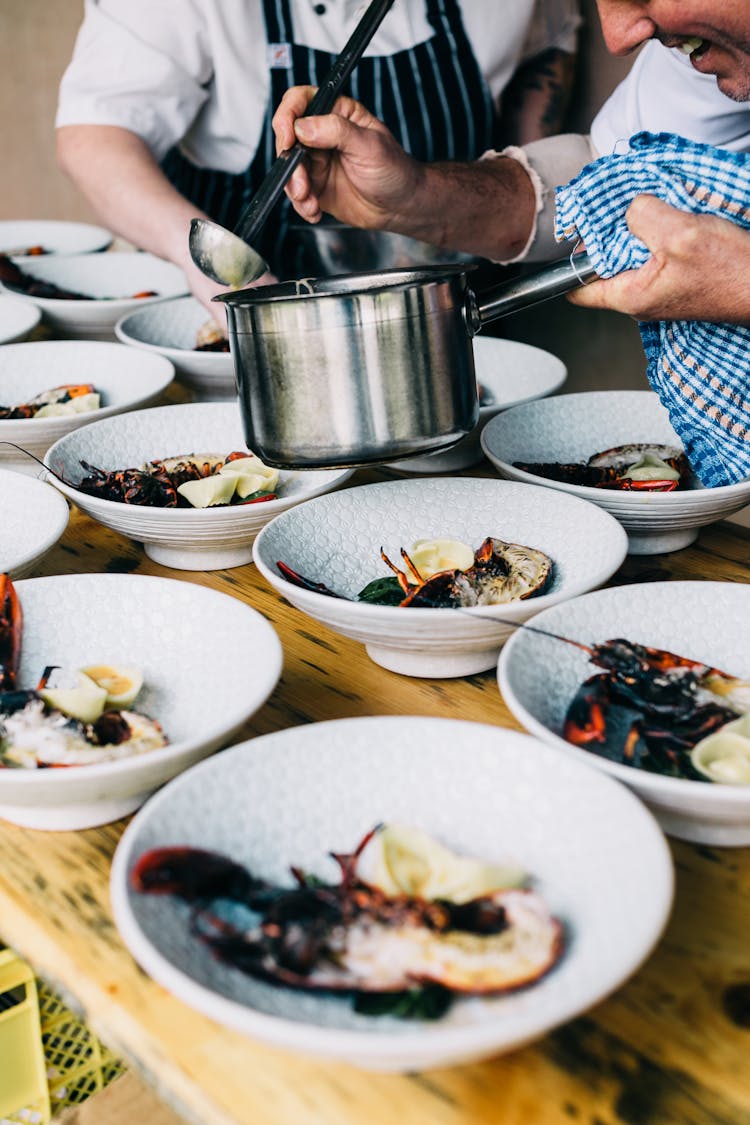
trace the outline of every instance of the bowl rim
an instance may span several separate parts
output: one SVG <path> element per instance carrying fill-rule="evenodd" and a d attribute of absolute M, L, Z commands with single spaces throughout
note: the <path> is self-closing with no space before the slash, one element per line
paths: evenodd
<path fill-rule="evenodd" d="M 15 306 L 12 311 L 17 318 L 13 324 L 13 315 L 10 319 L 12 323 L 4 336 L 0 330 L 0 345 L 9 346 L 14 343 L 25 342 L 25 337 L 31 333 L 40 323 L 42 316 L 42 311 L 32 303 L 18 300 L 16 295 L 3 290 L 0 294 L 0 308 L 9 309 L 11 305 Z"/>
<path fill-rule="evenodd" d="M 452 613 L 455 620 L 455 608 L 385 606 L 345 599 L 331 600 L 330 596 L 296 586 L 272 569 L 261 555 L 266 541 L 273 533 L 271 523 L 288 518 L 294 518 L 294 510 L 281 513 L 261 530 L 253 544 L 253 560 L 258 569 L 272 586 L 281 592 L 291 601 L 300 596 L 312 599 L 312 606 L 330 604 L 332 600 L 339 606 L 350 606 L 354 612 L 365 615 L 363 621 L 374 616 L 381 622 L 425 621 L 430 619 L 446 621 L 445 613 Z M 522 619 L 577 595 L 569 589 L 559 589 L 553 592 L 495 606 L 461 607 L 461 617 L 467 616 L 487 622 L 497 621 L 501 625 L 506 617 L 515 624 L 515 618 Z M 600 567 L 594 585 L 604 582 L 622 566 L 628 551 L 628 536 L 621 523 L 602 509 L 578 497 L 570 497 L 586 505 L 586 514 L 592 519 L 591 507 L 611 517 L 612 558 L 619 560 L 614 567 Z M 532 488 L 537 492 L 547 491 L 538 486 L 500 479 L 461 476 L 437 478 L 443 483 L 450 481 L 465 481 L 475 484 L 479 482 L 502 490 L 509 485 Z M 410 486 L 413 490 L 419 477 L 359 485 L 345 491 L 350 492 L 371 488 L 386 489 Z M 583 592 L 591 588 L 591 582 L 571 583 L 572 591 Z M 330 493 L 314 499 L 327 502 Z M 614 550 L 619 540 L 619 551 Z"/>
<path fill-rule="evenodd" d="M 234 359 L 230 352 L 200 352 L 193 348 L 156 344 L 142 340 L 132 335 L 127 332 L 127 321 L 141 313 L 141 307 L 127 311 L 116 323 L 114 329 L 117 339 L 126 345 L 161 354 L 174 358 L 184 363 L 191 357 L 203 361 L 210 357 L 215 357 L 215 361 L 230 369 L 234 373 Z M 184 301 L 198 301 L 190 294 L 164 298 L 162 303 Z M 206 321 L 212 315 L 206 311 Z"/>
<path fill-rule="evenodd" d="M 70 250 L 64 251 L 49 251 L 46 257 L 58 254 L 76 254 L 102 252 L 112 245 L 115 236 L 111 231 L 100 225 L 78 220 L 43 219 L 8 219 L 0 221 L 0 240 L 5 236 L 7 228 L 16 227 L 20 229 L 29 229 L 29 235 L 43 227 L 60 229 L 64 228 L 88 233 L 91 239 L 97 239 L 96 244 L 79 251 Z M 0 247 L 0 253 L 7 253 L 0 241 Z"/>
<path fill-rule="evenodd" d="M 177 517 L 196 524 L 216 519 L 216 512 L 234 522 L 241 522 L 263 509 L 263 513 L 280 513 L 309 499 L 317 498 L 321 492 L 336 488 L 350 477 L 356 471 L 352 468 L 337 470 L 313 470 L 314 475 L 329 474 L 331 479 L 312 484 L 310 491 L 294 497 L 279 496 L 276 500 L 264 501 L 259 505 L 253 504 L 228 505 L 203 508 L 155 508 L 139 505 L 130 505 L 90 495 L 56 477 L 50 463 L 53 456 L 59 453 L 59 448 L 63 443 L 74 441 L 83 427 L 76 427 L 50 445 L 44 457 L 44 464 L 51 482 L 84 510 L 106 514 L 116 520 L 118 513 L 152 522 Z M 98 425 L 99 421 L 111 424 L 112 418 L 126 413 L 131 420 L 136 415 L 159 410 L 180 411 L 220 407 L 228 412 L 236 407 L 234 401 L 216 401 L 172 404 L 152 407 L 145 410 L 121 410 L 107 418 L 99 418 L 86 425 L 87 429 Z"/>
<path fill-rule="evenodd" d="M 282 671 L 283 653 L 281 642 L 275 629 L 265 616 L 249 604 L 231 595 L 197 583 L 187 583 L 195 596 L 208 602 L 227 599 L 239 604 L 235 613 L 254 619 L 261 638 L 265 661 L 258 670 L 259 687 L 253 694 L 254 703 L 249 712 L 246 705 L 234 711 L 228 720 L 226 711 L 219 722 L 214 719 L 198 738 L 189 737 L 143 754 L 54 772 L 60 779 L 58 789 L 61 796 L 74 787 L 82 769 L 84 779 L 95 781 L 104 777 L 113 778 L 139 772 L 139 767 L 147 770 L 150 762 L 156 766 L 191 753 L 196 746 L 218 742 L 263 705 L 276 687 Z M 105 573 L 97 572 L 22 578 L 14 585 L 23 602 L 23 584 L 29 583 L 53 585 L 60 577 L 84 585 L 93 581 L 103 585 L 108 582 L 116 586 L 123 580 L 149 585 L 179 582 L 184 585 L 183 580 L 153 575 Z M 0 804 L 8 804 L 11 797 L 21 789 L 45 786 L 50 782 L 50 770 L 19 769 L 15 770 L 0 770 Z M 46 801 L 47 807 L 54 802 Z"/>
<path fill-rule="evenodd" d="M 0 419 L 0 433 L 41 433 L 40 425 L 68 423 L 75 419 L 82 419 L 73 425 L 73 429 L 137 409 L 165 391 L 175 378 L 175 367 L 166 356 L 156 357 L 153 372 L 139 372 L 139 378 L 149 377 L 152 387 L 140 389 L 136 398 L 131 394 L 120 402 L 98 407 L 96 409 L 62 417 L 7 419 Z M 125 345 L 114 341 L 83 339 L 61 339 L 34 342 L 24 341 L 7 345 L 7 349 L 40 349 L 35 352 L 24 350 L 23 354 L 33 358 L 43 359 L 45 352 L 50 353 L 50 362 L 54 364 L 54 353 L 65 349 L 72 355 L 82 347 L 86 349 L 98 348 L 104 358 L 103 349 L 124 349 Z M 126 394 L 130 392 L 127 385 L 128 373 L 117 373 L 112 376 L 112 386 L 121 384 Z M 14 375 L 24 376 L 33 372 L 14 372 Z M 117 354 L 125 357 L 129 353 L 118 350 Z M 106 371 L 103 376 L 109 380 L 110 372 Z M 108 354 L 111 358 L 114 354 L 109 350 Z M 4 355 L 0 351 L 0 362 Z"/>
<path fill-rule="evenodd" d="M 127 887 L 127 870 L 141 822 L 158 810 L 185 776 L 180 774 L 149 800 L 126 828 L 114 854 L 110 878 L 110 895 L 116 924 L 129 949 L 148 973 L 182 998 L 187 987 L 196 1009 L 245 1034 L 258 1034 L 264 1041 L 288 1048 L 351 1059 L 357 1056 L 384 1060 L 392 1056 L 395 1048 L 403 1055 L 418 1054 L 424 1042 L 423 1036 L 407 1030 L 400 1034 L 377 1029 L 352 1030 L 327 1027 L 260 1012 L 256 1008 L 225 997 L 193 979 L 188 973 L 174 965 L 145 937 L 129 911 Z M 643 813 L 643 836 L 648 836 L 661 867 L 663 894 L 647 941 L 621 968 L 604 990 L 589 983 L 585 992 L 579 991 L 575 1003 L 559 1002 L 552 1018 L 537 1007 L 518 1021 L 522 1025 L 517 1035 L 499 1041 L 495 1022 L 430 1028 L 431 1043 L 442 1052 L 468 1053 L 477 1051 L 508 1049 L 543 1035 L 610 995 L 637 971 L 652 952 L 662 934 L 671 913 L 674 890 L 674 872 L 669 847 L 654 817 L 638 798 L 611 779 L 600 776 L 620 790 L 617 801 L 626 793 L 633 799 L 632 813 Z M 509 728 L 467 720 L 411 715 L 388 715 L 341 718 L 273 732 L 244 741 L 223 752 L 222 764 L 232 760 L 225 755 L 252 754 L 265 742 L 309 737 L 310 728 L 330 728 L 332 724 L 360 724 L 364 722 L 388 725 L 407 722 L 460 724 L 522 748 L 534 745 L 536 752 L 551 751 L 541 740 Z M 191 781 L 211 763 L 203 762 L 191 769 Z"/>
<path fill-rule="evenodd" d="M 489 444 L 494 435 L 491 431 L 508 424 L 503 416 L 521 409 L 537 409 L 539 404 L 552 400 L 577 399 L 593 396 L 645 396 L 658 402 L 660 397 L 652 390 L 625 389 L 621 390 L 584 391 L 558 396 L 540 396 L 532 400 L 510 407 L 488 422 L 482 432 L 480 440 L 484 455 L 499 471 L 510 474 L 506 479 L 536 484 L 588 498 L 600 505 L 621 501 L 643 507 L 653 506 L 655 496 L 659 497 L 658 503 L 661 508 L 667 504 L 701 506 L 708 497 L 735 497 L 745 493 L 750 494 L 750 477 L 733 484 L 660 493 L 630 491 L 624 492 L 612 491 L 560 481 L 556 481 L 527 472 L 504 460 L 490 449 Z M 677 437 L 676 445 L 683 449 L 681 441 Z"/>
<path fill-rule="evenodd" d="M 80 253 L 53 254 L 41 256 L 18 256 L 11 259 L 23 268 L 30 263 L 36 265 L 45 264 L 54 266 L 61 261 L 79 263 L 89 259 L 106 262 L 111 265 L 117 260 L 139 258 L 157 262 L 184 277 L 184 290 L 168 294 L 158 294 L 152 297 L 90 298 L 70 299 L 33 296 L 5 286 L 0 282 L 0 292 L 37 305 L 43 311 L 62 313 L 67 309 L 80 315 L 86 310 L 122 312 L 141 305 L 151 304 L 188 294 L 188 283 L 178 266 L 149 252 L 124 250 L 103 253 L 99 251 Z"/>
<path fill-rule="evenodd" d="M 13 487 L 22 492 L 28 488 L 49 503 L 49 512 L 52 526 L 46 525 L 44 538 L 39 537 L 40 528 L 38 520 L 29 521 L 29 526 L 38 534 L 33 550 L 28 549 L 23 556 L 15 560 L 11 557 L 11 565 L 0 565 L 0 571 L 14 572 L 20 570 L 40 559 L 56 544 L 66 530 L 70 516 L 70 509 L 64 496 L 54 488 L 49 492 L 50 486 L 38 478 L 5 468 L 0 462 L 0 490 L 3 496 L 13 495 Z M 18 480 L 27 482 L 20 486 L 17 484 Z"/>
<path fill-rule="evenodd" d="M 686 778 L 673 778 L 611 761 L 573 744 L 546 726 L 521 703 L 510 686 L 508 670 L 516 649 L 525 642 L 523 629 L 518 629 L 508 640 L 499 655 L 497 669 L 498 687 L 508 708 L 525 729 L 551 746 L 633 788 L 637 787 L 646 796 L 676 797 L 700 793 L 708 799 L 709 804 L 747 805 L 750 810 L 750 785 L 732 785 L 717 783 L 706 783 Z M 656 591 L 667 586 L 673 591 L 677 587 L 715 587 L 740 586 L 743 584 L 702 580 L 670 580 L 661 582 L 635 583 L 598 590 L 592 590 L 578 596 L 576 602 L 583 598 L 606 597 L 610 589 L 635 591 L 640 587 L 647 587 Z M 532 622 L 534 626 L 544 627 L 543 613 Z"/>

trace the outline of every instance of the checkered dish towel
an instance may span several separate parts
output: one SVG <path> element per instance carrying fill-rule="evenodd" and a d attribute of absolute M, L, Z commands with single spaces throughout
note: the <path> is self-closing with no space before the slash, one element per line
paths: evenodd
<path fill-rule="evenodd" d="M 571 183 L 556 190 L 556 239 L 582 238 L 596 271 L 604 278 L 641 266 L 650 257 L 646 246 L 629 232 L 625 219 L 626 209 L 636 195 L 648 192 L 680 210 L 728 218 L 750 231 L 750 154 L 731 152 L 669 134 L 640 133 L 631 138 L 629 153 L 602 157 L 585 167 Z M 733 484 L 750 476 L 750 329 L 727 324 L 685 321 L 639 322 L 647 363 L 648 380 L 660 399 L 700 481 L 710 487 Z"/>

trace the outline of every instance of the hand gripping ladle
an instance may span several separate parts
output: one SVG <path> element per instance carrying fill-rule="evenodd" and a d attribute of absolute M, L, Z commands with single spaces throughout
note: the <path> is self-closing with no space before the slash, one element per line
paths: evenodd
<path fill-rule="evenodd" d="M 299 141 L 277 157 L 256 193 L 240 216 L 234 233 L 211 221 L 198 218 L 191 220 L 189 247 L 193 262 L 207 276 L 217 283 L 236 289 L 249 285 L 269 270 L 269 266 L 253 245 L 283 191 L 285 185 L 305 153 L 305 149 Z M 394 0 L 372 0 L 349 40 L 319 87 L 303 116 L 323 114 L 330 112 L 343 85 L 362 55 Z"/>

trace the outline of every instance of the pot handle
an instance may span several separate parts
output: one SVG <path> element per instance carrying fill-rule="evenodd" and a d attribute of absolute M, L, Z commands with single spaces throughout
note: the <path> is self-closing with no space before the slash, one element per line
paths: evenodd
<path fill-rule="evenodd" d="M 565 293 L 593 280 L 598 276 L 587 253 L 583 252 L 558 261 L 542 269 L 501 285 L 483 294 L 471 293 L 466 317 L 468 330 L 473 337 L 485 323 Z"/>

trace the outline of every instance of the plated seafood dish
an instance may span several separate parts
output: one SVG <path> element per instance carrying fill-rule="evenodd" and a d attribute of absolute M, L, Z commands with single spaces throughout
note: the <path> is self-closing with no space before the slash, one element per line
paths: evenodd
<path fill-rule="evenodd" d="M 38 418 L 61 417 L 66 415 L 83 413 L 99 409 L 102 397 L 93 384 L 85 384 L 66 384 L 46 390 L 32 397 L 28 401 L 12 406 L 0 406 L 0 419 L 8 420 Z"/>
<path fill-rule="evenodd" d="M 54 666 L 46 667 L 36 689 L 20 689 L 16 682 L 22 639 L 23 617 L 20 601 L 8 575 L 0 575 L 0 769 L 43 769 L 96 764 L 141 754 L 167 746 L 167 739 L 158 722 L 132 709 L 142 685 L 142 676 L 138 669 L 106 665 L 89 666 L 69 672 Z"/>
<path fill-rule="evenodd" d="M 80 463 L 87 474 L 75 487 L 89 495 L 115 502 L 155 507 L 188 507 L 201 508 L 254 503 L 277 499 L 278 471 L 267 466 L 256 456 L 246 451 L 235 451 L 225 456 L 212 453 L 184 455 L 150 461 L 139 467 L 105 471 L 81 459 Z"/>
<path fill-rule="evenodd" d="M 395 825 L 378 826 L 366 835 L 352 854 L 331 854 L 341 869 L 337 883 L 326 883 L 292 866 L 293 886 L 274 886 L 227 857 L 192 847 L 159 847 L 140 855 L 130 874 L 131 887 L 142 894 L 172 894 L 188 905 L 189 931 L 218 958 L 254 977 L 292 988 L 354 994 L 355 1010 L 372 1015 L 386 1014 L 429 1019 L 444 1015 L 454 994 L 496 994 L 528 986 L 550 971 L 563 953 L 563 927 L 537 892 L 526 887 L 527 877 L 517 868 L 457 855 L 418 829 Z"/>
<path fill-rule="evenodd" d="M 582 683 L 568 709 L 563 726 L 563 736 L 572 743 L 613 761 L 666 776 L 731 784 L 750 785 L 750 683 L 718 669 L 662 649 L 649 647 L 618 638 L 587 646 L 578 645 L 589 653 L 591 662 L 604 670 Z"/>
<path fill-rule="evenodd" d="M 528 473 L 569 484 L 606 489 L 658 492 L 667 492 L 693 487 L 692 472 L 685 453 L 677 447 L 656 443 L 633 443 L 614 447 L 593 455 L 587 461 L 574 463 L 512 461 L 513 466 Z"/>
<path fill-rule="evenodd" d="M 197 332 L 194 350 L 205 352 L 230 352 L 229 340 L 217 322 L 211 319 L 201 326 Z"/>
<path fill-rule="evenodd" d="M 476 551 L 465 543 L 449 539 L 417 540 L 408 552 L 402 547 L 400 553 L 406 569 L 400 569 L 381 548 L 380 557 L 393 574 L 370 582 L 360 591 L 355 600 L 372 604 L 409 607 L 448 608 L 504 604 L 542 594 L 550 579 L 553 563 L 549 556 L 534 548 L 487 536 Z M 310 590 L 335 597 L 342 597 L 323 584 L 305 578 L 279 560 L 276 565 L 282 576 L 294 584 Z"/>
<path fill-rule="evenodd" d="M 106 300 L 146 298 L 152 298 L 159 295 L 155 290 L 145 290 L 131 294 L 123 294 L 118 297 L 103 297 L 93 294 L 73 291 L 36 277 L 23 270 L 6 254 L 0 253 L 0 281 L 8 290 L 39 298 L 61 300 Z"/>

